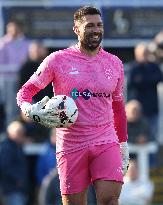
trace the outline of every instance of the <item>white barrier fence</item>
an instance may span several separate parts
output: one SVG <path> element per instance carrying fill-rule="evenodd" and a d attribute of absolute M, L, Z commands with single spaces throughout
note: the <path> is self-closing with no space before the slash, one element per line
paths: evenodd
<path fill-rule="evenodd" d="M 149 162 L 150 164 L 149 158 L 149 154 L 153 154 L 157 152 L 158 150 L 158 145 L 156 143 L 150 142 L 152 143 L 148 143 L 145 145 L 139 145 L 129 144 L 129 149 L 130 153 L 135 153 L 137 155 L 138 163 L 140 171 L 140 178 L 143 180 L 145 180 L 149 178 L 149 166 L 150 168 Z"/>

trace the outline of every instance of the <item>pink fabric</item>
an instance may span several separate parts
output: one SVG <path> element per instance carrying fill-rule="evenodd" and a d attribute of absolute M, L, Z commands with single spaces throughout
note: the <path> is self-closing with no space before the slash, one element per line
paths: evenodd
<path fill-rule="evenodd" d="M 126 133 L 127 133 L 127 122 L 126 124 L 127 118 L 126 120 L 125 106 L 123 101 L 113 101 L 112 105 L 113 109 L 114 117 L 114 126 L 118 136 L 120 144 L 122 142 L 126 142 L 128 139 L 128 137 Z"/>
<path fill-rule="evenodd" d="M 99 179 L 104 180 L 108 180 L 115 181 L 123 183 L 122 165 L 120 153 L 120 148 L 118 144 L 114 143 L 110 144 L 89 147 L 89 148 L 85 149 L 65 155 L 60 154 L 62 153 L 57 154 L 57 158 L 58 170 L 60 178 L 60 186 L 62 194 L 72 194 L 81 192 L 88 187 L 89 184 L 94 181 Z"/>
<path fill-rule="evenodd" d="M 122 63 L 116 56 L 106 52 L 101 48 L 98 54 L 94 57 L 87 56 L 79 50 L 78 45 L 52 53 L 42 63 L 36 72 L 31 77 L 26 85 L 19 91 L 18 100 L 20 106 L 23 101 L 31 101 L 32 94 L 29 90 L 29 85 L 32 84 L 41 90 L 51 82 L 53 83 L 55 95 L 64 94 L 74 98 L 79 110 L 79 115 L 76 123 L 69 128 L 62 128 L 57 129 L 57 152 L 69 153 L 93 145 L 108 144 L 106 143 L 118 142 L 118 138 L 114 126 L 114 116 L 112 106 L 112 101 L 118 101 L 123 103 L 123 92 L 124 74 Z M 124 136 L 127 140 L 127 133 L 123 132 Z M 122 116 L 125 125 L 126 123 L 125 118 Z"/>
<path fill-rule="evenodd" d="M 20 107 L 22 103 L 23 102 L 27 102 L 32 103 L 32 97 L 37 94 L 40 90 L 40 89 L 30 82 L 28 80 L 28 82 L 24 84 L 24 87 L 23 85 L 21 89 L 17 94 L 17 103 Z"/>

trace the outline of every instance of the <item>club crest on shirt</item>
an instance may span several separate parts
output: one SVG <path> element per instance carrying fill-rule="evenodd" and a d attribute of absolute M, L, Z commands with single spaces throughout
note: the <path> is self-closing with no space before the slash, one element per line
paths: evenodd
<path fill-rule="evenodd" d="M 113 74 L 113 69 L 109 67 L 105 68 L 104 69 L 106 77 L 110 80 L 111 78 L 112 80 Z"/>

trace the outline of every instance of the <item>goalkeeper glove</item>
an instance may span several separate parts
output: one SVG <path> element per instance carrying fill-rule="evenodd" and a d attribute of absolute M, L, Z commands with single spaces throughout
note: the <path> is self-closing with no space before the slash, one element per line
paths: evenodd
<path fill-rule="evenodd" d="M 59 121 L 59 119 L 56 113 L 55 114 L 53 110 L 48 110 L 44 109 L 44 107 L 49 100 L 49 97 L 47 96 L 45 96 L 42 100 L 34 104 L 33 105 L 27 102 L 22 103 L 21 108 L 22 111 L 25 115 L 26 116 L 30 118 L 34 121 L 43 125 L 46 127 L 55 127 L 55 122 L 57 126 L 57 124 Z"/>
<path fill-rule="evenodd" d="M 129 165 L 129 150 L 128 143 L 126 142 L 121 142 L 120 145 L 121 154 L 122 158 L 122 168 L 123 174 L 124 176 L 127 172 Z"/>

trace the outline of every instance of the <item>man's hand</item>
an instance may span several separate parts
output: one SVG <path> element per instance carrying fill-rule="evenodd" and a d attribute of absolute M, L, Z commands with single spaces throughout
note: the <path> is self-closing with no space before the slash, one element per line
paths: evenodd
<path fill-rule="evenodd" d="M 127 142 L 121 142 L 120 145 L 122 160 L 122 168 L 123 174 L 124 176 L 127 172 L 129 165 L 129 148 Z"/>
<path fill-rule="evenodd" d="M 56 117 L 56 113 L 54 113 L 51 109 L 50 113 L 49 111 L 44 109 L 44 107 L 49 100 L 49 97 L 47 96 L 45 96 L 42 100 L 34 104 L 33 105 L 27 102 L 25 102 L 21 105 L 21 109 L 24 114 L 28 117 L 32 119 L 32 120 L 45 126 L 46 127 L 55 127 L 55 122 L 57 126 L 57 124 L 59 121 L 59 119 L 57 115 Z"/>

